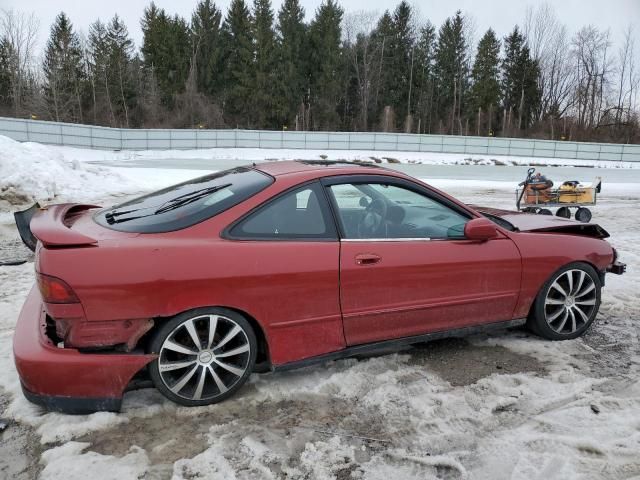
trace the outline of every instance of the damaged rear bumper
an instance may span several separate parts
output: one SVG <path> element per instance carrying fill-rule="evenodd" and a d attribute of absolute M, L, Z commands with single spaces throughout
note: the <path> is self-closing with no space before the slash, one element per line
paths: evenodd
<path fill-rule="evenodd" d="M 15 363 L 21 381 L 24 394 L 27 399 L 48 409 L 68 413 L 88 413 L 96 411 L 119 411 L 124 391 L 133 376 L 156 357 L 152 355 L 109 353 L 83 353 L 73 348 L 58 348 L 46 335 L 45 314 L 40 293 L 34 285 L 26 300 L 17 323 L 13 341 Z"/>

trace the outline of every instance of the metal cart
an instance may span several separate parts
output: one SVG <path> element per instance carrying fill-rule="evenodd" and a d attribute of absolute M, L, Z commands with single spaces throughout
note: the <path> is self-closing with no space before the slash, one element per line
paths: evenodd
<path fill-rule="evenodd" d="M 535 168 L 530 168 L 527 172 L 527 177 L 516 190 L 516 203 L 518 211 L 548 215 L 553 215 L 551 208 L 557 208 L 556 217 L 571 218 L 571 209 L 576 208 L 574 219 L 586 223 L 591 220 L 592 216 L 591 210 L 586 207 L 596 205 L 597 196 L 601 189 L 601 181 L 599 177 L 589 186 L 582 186 L 576 181 L 565 182 L 558 188 L 551 188 L 552 183 L 545 179 L 540 182 L 540 175 L 534 176 Z"/>

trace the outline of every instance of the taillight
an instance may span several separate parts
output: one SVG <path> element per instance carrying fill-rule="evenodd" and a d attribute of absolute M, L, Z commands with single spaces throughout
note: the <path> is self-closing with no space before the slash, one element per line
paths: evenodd
<path fill-rule="evenodd" d="M 37 283 L 44 302 L 49 303 L 61 304 L 72 303 L 79 303 L 79 300 L 69 285 L 61 279 L 36 272 Z"/>

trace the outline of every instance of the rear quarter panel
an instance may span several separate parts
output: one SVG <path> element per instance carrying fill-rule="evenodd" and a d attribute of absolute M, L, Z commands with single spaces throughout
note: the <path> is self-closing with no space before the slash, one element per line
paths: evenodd
<path fill-rule="evenodd" d="M 80 300 L 88 323 L 123 323 L 127 320 L 169 317 L 198 307 L 221 306 L 242 311 L 254 318 L 260 325 L 268 342 L 271 360 L 275 365 L 341 349 L 345 346 L 339 300 L 339 242 L 249 242 L 224 240 L 218 237 L 216 229 L 212 229 L 210 238 L 170 238 L 182 234 L 145 235 L 144 241 L 133 239 L 126 241 L 102 241 L 98 247 L 41 251 L 38 269 L 63 279 L 72 287 Z"/>
<path fill-rule="evenodd" d="M 522 254 L 522 291 L 513 318 L 522 318 L 527 316 L 535 298 L 545 282 L 550 278 L 553 273 L 569 263 L 578 262 L 588 263 L 598 271 L 603 271 L 613 260 L 613 250 L 609 243 L 604 240 L 583 236 L 549 233 L 525 233 L 507 232 L 514 241 Z"/>

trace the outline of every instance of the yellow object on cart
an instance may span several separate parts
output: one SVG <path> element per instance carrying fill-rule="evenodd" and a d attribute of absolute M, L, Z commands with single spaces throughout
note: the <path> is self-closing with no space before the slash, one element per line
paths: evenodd
<path fill-rule="evenodd" d="M 564 184 L 558 188 L 558 199 L 559 203 L 566 203 L 570 204 L 583 203 L 594 203 L 594 188 L 586 187 L 582 185 L 578 185 Z"/>

